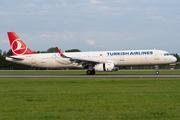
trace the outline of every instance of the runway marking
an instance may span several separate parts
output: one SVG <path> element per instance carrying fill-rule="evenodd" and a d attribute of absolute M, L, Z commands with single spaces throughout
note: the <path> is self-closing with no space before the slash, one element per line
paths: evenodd
<path fill-rule="evenodd" d="M 0 78 L 180 78 L 180 74 L 173 74 L 169 75 L 171 74 L 167 75 L 168 74 L 164 75 L 165 74 L 161 75 L 121 75 L 123 74 L 117 75 L 81 75 L 77 74 L 79 75 L 75 74 L 77 75 L 67 74 L 52 74 L 54 75 L 46 74 L 24 74 L 26 75 L 22 74 L 0 74 Z"/>

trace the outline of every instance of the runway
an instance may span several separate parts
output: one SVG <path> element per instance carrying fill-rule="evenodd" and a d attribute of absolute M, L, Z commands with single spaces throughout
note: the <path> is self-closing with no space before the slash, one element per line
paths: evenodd
<path fill-rule="evenodd" d="M 141 75 L 124 75 L 120 74 L 110 75 L 86 75 L 82 74 L 84 75 L 77 74 L 73 75 L 74 74 L 24 74 L 26 75 L 22 74 L 0 74 L 0 78 L 180 78 L 180 74 L 173 74 L 169 75 L 171 74 L 155 75 L 143 75 L 145 74 Z"/>

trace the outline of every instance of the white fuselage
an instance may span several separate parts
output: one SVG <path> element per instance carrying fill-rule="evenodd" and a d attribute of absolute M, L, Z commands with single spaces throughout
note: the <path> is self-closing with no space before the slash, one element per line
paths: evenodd
<path fill-rule="evenodd" d="M 176 58 L 168 53 L 168 52 L 160 50 L 132 50 L 128 51 L 112 51 L 92 52 L 73 52 L 65 53 L 63 54 L 69 57 L 74 57 L 84 59 L 93 60 L 97 60 L 106 63 L 114 63 L 115 66 L 125 66 L 144 65 L 153 65 L 168 64 L 172 63 L 176 61 Z M 72 68 L 76 67 L 79 68 L 84 67 L 80 64 L 75 63 L 77 62 L 73 62 L 68 58 L 64 58 L 59 55 L 59 53 L 45 53 L 41 54 L 33 54 L 25 55 L 13 56 L 16 57 L 24 59 L 22 60 L 18 60 L 8 57 L 6 57 L 6 60 L 18 63 L 36 67 L 47 68 Z"/>

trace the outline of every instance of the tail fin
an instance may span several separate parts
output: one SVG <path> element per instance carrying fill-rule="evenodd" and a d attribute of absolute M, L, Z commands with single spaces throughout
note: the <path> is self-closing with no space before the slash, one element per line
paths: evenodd
<path fill-rule="evenodd" d="M 30 50 L 23 42 L 16 34 L 15 32 L 7 32 L 9 39 L 10 45 L 12 49 L 13 55 L 21 55 L 32 54 L 36 54 Z"/>

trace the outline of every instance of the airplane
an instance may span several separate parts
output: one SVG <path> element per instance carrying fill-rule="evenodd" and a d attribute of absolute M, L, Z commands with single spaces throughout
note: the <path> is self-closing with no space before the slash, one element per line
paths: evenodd
<path fill-rule="evenodd" d="M 79 52 L 75 52 L 63 53 L 57 46 L 58 53 L 43 53 L 37 54 L 31 51 L 24 43 L 16 34 L 15 32 L 7 32 L 9 39 L 10 45 L 12 50 L 13 56 L 6 57 L 6 60 L 9 61 L 21 64 L 28 65 L 32 67 L 47 68 L 55 68 L 53 69 L 62 68 L 87 68 L 86 74 L 89 75 L 94 75 L 96 71 L 118 71 L 118 67 L 125 66 L 149 66 L 156 65 L 154 66 L 161 65 L 174 63 L 178 60 L 173 56 L 167 52 L 166 51 L 153 49 L 154 50 L 131 50 L 115 51 L 111 51 Z M 160 74 L 158 70 L 156 70 L 156 74 Z"/>

